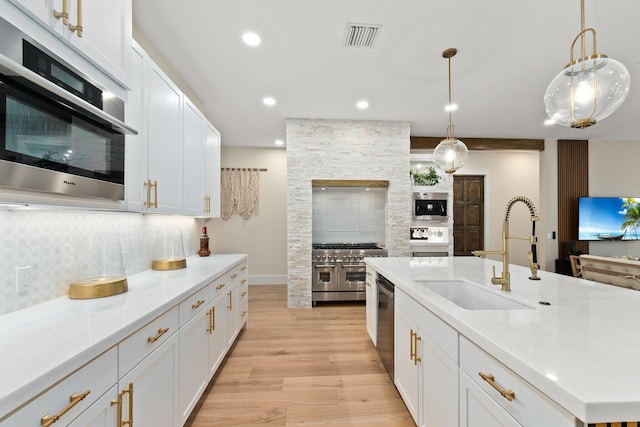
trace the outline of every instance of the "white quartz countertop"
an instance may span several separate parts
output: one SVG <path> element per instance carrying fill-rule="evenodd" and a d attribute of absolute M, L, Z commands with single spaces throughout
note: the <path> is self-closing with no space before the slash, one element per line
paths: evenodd
<path fill-rule="evenodd" d="M 640 292 L 547 272 L 539 271 L 540 281 L 529 281 L 530 269 L 510 264 L 512 292 L 506 293 L 490 283 L 493 265 L 499 275 L 502 270 L 502 263 L 473 257 L 444 257 L 440 258 L 365 258 L 366 263 L 462 334 L 489 353 L 580 420 L 589 423 L 640 420 Z M 475 283 L 533 307 L 527 310 L 465 310 L 426 288 L 415 279 L 462 279 Z M 540 301 L 547 301 L 550 305 L 539 305 Z"/>
<path fill-rule="evenodd" d="M 0 323 L 0 418 L 32 398 L 34 394 L 51 386 L 122 340 L 135 331 L 200 289 L 248 256 L 240 254 L 220 254 L 202 258 L 195 256 L 187 259 L 187 268 L 173 271 L 147 271 L 127 277 L 129 290 L 125 293 L 105 298 L 86 300 L 71 300 L 66 296 L 1 316 Z"/>

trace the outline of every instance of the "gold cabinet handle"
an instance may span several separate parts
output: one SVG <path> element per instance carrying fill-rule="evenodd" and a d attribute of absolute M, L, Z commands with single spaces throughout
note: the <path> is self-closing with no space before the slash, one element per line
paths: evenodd
<path fill-rule="evenodd" d="M 410 359 L 413 360 L 414 360 L 415 355 L 414 344 L 415 346 L 414 336 L 414 332 L 411 328 L 410 333 Z"/>
<path fill-rule="evenodd" d="M 146 189 L 147 195 L 145 203 L 144 201 L 144 206 L 149 207 L 151 207 L 151 188 L 152 186 L 151 181 L 149 178 L 145 183 L 144 181 L 144 186 Z"/>
<path fill-rule="evenodd" d="M 83 31 L 82 20 L 82 0 L 76 0 L 77 12 L 77 21 L 76 25 L 69 24 L 68 27 L 71 31 L 76 33 L 79 38 L 82 38 Z"/>
<path fill-rule="evenodd" d="M 158 208 L 158 185 L 157 181 L 154 181 L 153 187 L 154 189 L 154 198 L 153 207 Z"/>
<path fill-rule="evenodd" d="M 111 400 L 111 406 L 118 405 L 117 420 L 116 426 L 118 427 L 122 427 L 122 407 L 123 399 L 122 401 L 123 394 L 119 393 L 117 397 L 117 399 Z"/>
<path fill-rule="evenodd" d="M 515 398 L 515 393 L 512 389 L 506 390 L 501 387 L 495 382 L 495 378 L 493 374 L 484 374 L 483 372 L 479 372 L 480 377 L 485 381 L 491 385 L 495 390 L 499 392 L 501 396 L 502 396 L 509 401 L 513 401 Z"/>
<path fill-rule="evenodd" d="M 207 313 L 209 317 L 209 327 L 207 328 L 207 332 L 211 334 L 215 331 L 215 307 L 212 307 Z"/>
<path fill-rule="evenodd" d="M 68 20 L 69 16 L 68 11 L 68 0 L 62 0 L 62 12 L 54 10 L 53 13 L 54 17 L 58 20 L 62 18 L 63 25 L 66 26 L 68 25 Z"/>
<path fill-rule="evenodd" d="M 129 419 L 126 421 L 122 421 L 120 422 L 120 426 L 124 426 L 129 425 L 127 426 L 133 427 L 133 390 L 133 383 L 130 383 L 128 387 L 128 388 L 123 389 L 121 395 L 124 396 L 124 394 L 128 394 L 129 398 L 128 397 L 129 402 L 128 409 L 128 415 Z"/>
<path fill-rule="evenodd" d="M 192 305 L 192 310 L 195 310 L 201 306 L 205 301 L 206 300 L 198 300 L 197 303 Z"/>
<path fill-rule="evenodd" d="M 220 289 L 224 288 L 225 284 L 220 284 L 216 286 L 216 290 L 222 290 Z"/>
<path fill-rule="evenodd" d="M 238 277 L 238 274 L 233 274 L 231 277 L 231 279 L 236 279 L 234 278 Z"/>
<path fill-rule="evenodd" d="M 47 414 L 41 418 L 41 426 L 46 427 L 50 426 L 56 422 L 70 410 L 75 406 L 81 401 L 85 399 L 90 393 L 90 389 L 81 394 L 73 393 L 69 399 L 70 403 L 53 417 Z"/>
<path fill-rule="evenodd" d="M 245 297 L 243 296 L 247 295 L 247 293 L 248 292 L 244 291 L 241 293 L 241 297 Z"/>
<path fill-rule="evenodd" d="M 367 271 L 366 274 L 367 276 L 371 276 L 373 274 L 369 271 Z"/>
<path fill-rule="evenodd" d="M 158 333 L 156 336 L 152 337 L 148 337 L 147 341 L 149 342 L 147 343 L 152 343 L 156 342 L 159 338 L 169 331 L 169 328 L 160 328 L 159 330 L 158 328 Z"/>
<path fill-rule="evenodd" d="M 421 341 L 421 337 L 416 334 L 418 333 L 415 333 L 414 336 L 414 365 L 417 365 L 419 361 L 420 363 L 422 358 L 418 357 L 418 342 Z"/>
<path fill-rule="evenodd" d="M 241 314 L 241 317 L 245 317 L 245 316 L 247 313 L 247 311 L 243 311 Z"/>
<path fill-rule="evenodd" d="M 245 266 L 243 266 L 239 269 L 242 271 L 246 270 L 248 268 Z"/>
<path fill-rule="evenodd" d="M 232 310 L 232 291 L 229 291 L 227 294 L 229 298 L 229 306 L 227 308 L 230 310 Z"/>

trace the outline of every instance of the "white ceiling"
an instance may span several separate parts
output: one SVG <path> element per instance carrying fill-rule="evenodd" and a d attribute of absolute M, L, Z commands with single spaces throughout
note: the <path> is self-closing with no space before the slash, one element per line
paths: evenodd
<path fill-rule="evenodd" d="M 501 0 L 287 0 L 133 0 L 134 24 L 171 64 L 201 100 L 206 115 L 222 133 L 223 145 L 262 147 L 272 147 L 275 139 L 285 139 L 286 118 L 305 118 L 409 121 L 413 136 L 444 136 L 447 124 L 447 63 L 441 51 L 454 46 L 459 52 L 451 61 L 453 101 L 460 106 L 453 114 L 456 137 L 472 137 L 640 140 L 637 123 L 640 111 L 640 0 L 586 0 L 586 25 L 596 28 L 599 52 L 621 61 L 631 73 L 631 92 L 619 111 L 590 128 L 582 130 L 542 125 L 546 117 L 542 99 L 547 85 L 569 61 L 570 43 L 580 30 L 580 0 L 545 0 L 529 1 Z M 383 24 L 376 46 L 371 49 L 341 47 L 347 23 Z M 241 37 L 246 30 L 260 34 L 263 43 L 254 49 L 243 44 Z M 261 99 L 273 95 L 278 104 L 266 108 Z M 365 98 L 371 106 L 363 111 L 356 109 L 355 103 Z"/>

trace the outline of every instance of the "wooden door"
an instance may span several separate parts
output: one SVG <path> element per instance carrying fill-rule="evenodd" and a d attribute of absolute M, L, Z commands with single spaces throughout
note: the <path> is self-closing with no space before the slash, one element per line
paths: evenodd
<path fill-rule="evenodd" d="M 454 176 L 453 196 L 454 204 L 453 208 L 454 220 L 453 232 L 454 240 L 454 256 L 460 256 L 471 255 L 471 250 L 480 250 L 484 249 L 484 176 L 478 175 L 469 175 L 465 176 Z"/>

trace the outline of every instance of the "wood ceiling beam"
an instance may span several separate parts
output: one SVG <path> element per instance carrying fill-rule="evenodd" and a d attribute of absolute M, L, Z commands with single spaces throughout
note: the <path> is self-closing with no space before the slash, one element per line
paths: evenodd
<path fill-rule="evenodd" d="M 497 138 L 464 138 L 463 141 L 469 150 L 521 150 L 544 151 L 544 139 L 519 139 Z M 445 137 L 430 137 L 410 136 L 410 149 L 435 149 L 436 145 Z"/>

